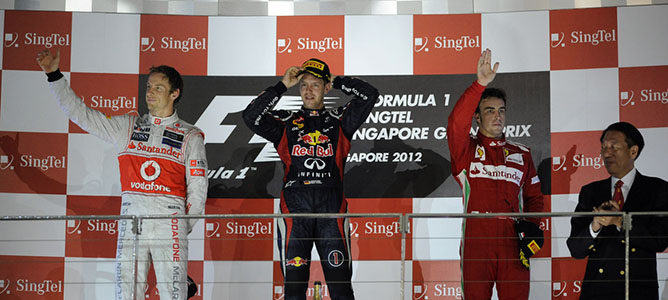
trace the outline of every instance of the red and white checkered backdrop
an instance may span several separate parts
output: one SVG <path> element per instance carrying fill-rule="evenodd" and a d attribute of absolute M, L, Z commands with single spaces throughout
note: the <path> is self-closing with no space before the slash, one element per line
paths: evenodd
<path fill-rule="evenodd" d="M 379 87 L 382 99 L 374 111 L 392 111 L 394 115 L 376 115 L 363 126 L 349 157 L 347 190 L 350 213 L 462 213 L 461 192 L 451 177 L 443 128 L 454 101 L 474 78 L 475 62 L 482 49 L 492 48 L 494 59 L 501 62 L 498 85 L 509 87 L 508 136 L 532 147 L 550 212 L 573 212 L 581 185 L 607 176 L 599 155 L 598 137 L 605 126 L 620 120 L 635 123 L 648 142 L 636 165 L 641 173 L 668 179 L 668 80 L 668 5 L 459 15 L 229 17 L 179 16 L 23 11 L 0 11 L 0 22 L 4 29 L 0 105 L 0 215 L 117 215 L 120 208 L 119 170 L 113 147 L 88 134 L 69 121 L 50 94 L 46 80 L 35 61 L 36 52 L 45 48 L 61 50 L 61 69 L 86 104 L 111 116 L 145 110 L 143 88 L 149 66 L 170 63 L 184 75 L 186 86 L 178 114 L 206 131 L 211 185 L 205 213 L 276 213 L 281 167 L 268 144 L 247 131 L 237 114 L 265 87 L 274 84 L 286 67 L 317 56 L 330 63 L 333 73 L 359 76 Z M 115 223 L 107 220 L 82 221 L 0 222 L 0 297 L 4 299 L 112 299 L 114 285 Z M 279 299 L 281 282 L 273 220 L 212 219 L 199 223 L 190 235 L 189 274 L 201 285 L 197 299 Z M 407 244 L 406 299 L 461 299 L 459 284 L 459 240 L 462 220 L 448 219 L 413 219 Z M 399 299 L 401 238 L 395 219 L 353 218 L 354 289 L 359 299 Z M 538 258 L 532 259 L 531 299 L 576 299 L 586 261 L 571 259 L 564 240 L 570 231 L 569 218 L 551 218 L 542 222 L 550 238 Z M 668 253 L 658 259 L 660 293 L 667 294 Z M 286 107 L 298 107 L 296 92 L 278 103 Z M 398 136 L 402 142 L 386 144 L 382 133 Z M 322 279 L 319 264 L 313 264 L 312 279 Z M 155 289 L 148 290 L 147 299 L 158 299 Z M 405 135 L 401 128 L 420 125 Z M 361 158 L 360 154 L 373 152 L 381 155 Z"/>

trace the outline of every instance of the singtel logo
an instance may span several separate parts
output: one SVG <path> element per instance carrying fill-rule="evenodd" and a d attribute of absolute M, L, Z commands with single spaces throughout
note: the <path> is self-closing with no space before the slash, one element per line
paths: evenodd
<path fill-rule="evenodd" d="M 90 98 L 91 105 L 89 106 L 92 108 L 107 108 L 113 111 L 117 111 L 121 109 L 130 109 L 136 112 L 137 108 L 137 102 L 136 97 L 131 97 L 119 96 L 115 98 L 107 98 L 101 95 L 97 95 Z M 81 100 L 85 100 L 85 96 L 80 96 Z"/>
<path fill-rule="evenodd" d="M 459 52 L 465 49 L 470 48 L 480 48 L 480 35 L 474 36 L 463 35 L 455 38 L 444 36 L 437 36 L 433 38 L 433 48 L 438 49 L 451 49 Z M 414 39 L 414 48 L 415 52 L 428 52 L 429 50 L 428 43 L 429 45 L 429 39 L 426 37 L 419 37 Z"/>
<path fill-rule="evenodd" d="M 85 224 L 86 224 L 86 230 L 89 232 L 101 232 L 106 233 L 113 236 L 117 233 L 117 222 L 113 220 L 87 220 Z M 82 230 L 80 229 L 82 221 L 76 220 L 67 220 L 67 234 L 82 234 Z"/>
<path fill-rule="evenodd" d="M 253 222 L 249 224 L 241 224 L 235 221 L 231 221 L 226 223 L 226 229 L 225 233 L 232 235 L 244 235 L 250 238 L 256 237 L 254 236 L 259 235 L 267 235 L 272 234 L 272 225 L 271 221 L 264 223 L 257 221 Z"/>
<path fill-rule="evenodd" d="M 582 282 L 577 280 L 572 282 L 569 286 L 569 282 L 565 281 L 553 282 L 553 290 L 552 292 L 553 298 L 559 297 L 564 296 L 562 297 L 567 297 L 569 293 L 570 292 L 574 294 L 579 294 L 581 291 Z"/>
<path fill-rule="evenodd" d="M 575 168 L 584 167 L 592 167 L 597 170 L 601 168 L 604 164 L 602 159 L 600 155 L 596 156 L 587 156 L 583 154 L 576 154 L 569 160 L 571 161 L 570 166 Z M 568 170 L 567 162 L 570 161 L 563 155 L 559 156 L 552 157 L 552 171 L 564 171 Z"/>
<path fill-rule="evenodd" d="M 187 53 L 193 50 L 206 50 L 206 44 L 207 46 L 206 38 L 202 37 L 202 38 L 189 37 L 182 39 L 167 36 L 160 38 L 159 45 L 160 49 L 177 50 Z M 141 37 L 141 51 L 146 52 L 150 50 L 151 52 L 155 52 L 155 37 L 151 36 L 147 37 Z"/>
<path fill-rule="evenodd" d="M 399 221 L 394 221 L 389 224 L 383 224 L 376 221 L 368 221 L 363 224 L 364 228 L 364 234 L 371 235 L 383 235 L 387 237 L 392 237 L 395 235 L 401 235 L 401 229 Z M 359 237 L 360 233 L 358 231 L 360 223 L 356 222 L 349 223 L 351 236 Z M 410 224 L 408 224 L 408 229 L 407 233 L 410 233 Z"/>
<path fill-rule="evenodd" d="M 43 171 L 47 171 L 54 168 L 59 169 L 64 169 L 66 165 L 66 157 L 64 156 L 58 157 L 51 155 L 45 157 L 41 157 L 35 156 L 29 154 L 25 154 L 20 156 L 18 161 L 19 167 L 28 168 L 35 168 L 39 169 Z M 7 170 L 5 169 L 13 170 L 14 168 L 13 161 L 14 163 L 14 156 L 10 154 L 11 155 L 0 155 L 0 170 Z"/>
<path fill-rule="evenodd" d="M 59 47 L 70 46 L 70 34 L 63 34 L 55 33 L 44 35 L 40 35 L 39 33 L 29 32 L 24 35 L 24 39 L 23 44 L 28 46 L 32 45 L 41 46 L 49 49 L 55 46 Z M 16 31 L 12 33 L 5 33 L 5 47 L 12 47 L 19 48 L 19 43 L 18 41 L 19 35 Z"/>
<path fill-rule="evenodd" d="M 343 37 L 336 38 L 332 37 L 326 37 L 320 40 L 311 39 L 307 37 L 302 37 L 297 39 L 296 44 L 297 50 L 315 50 L 321 53 L 323 53 L 329 50 L 343 50 Z M 291 44 L 292 46 L 292 38 L 283 38 L 277 40 L 277 53 L 292 53 Z"/>
<path fill-rule="evenodd" d="M 597 46 L 600 44 L 610 42 L 616 42 L 616 31 L 617 30 L 613 29 L 609 31 L 604 29 L 599 29 L 592 32 L 576 31 L 572 31 L 568 40 L 572 44 L 589 44 L 593 46 Z M 564 32 L 551 33 L 550 43 L 552 48 L 562 47 L 566 46 L 565 40 L 566 36 Z"/>
<path fill-rule="evenodd" d="M 436 297 L 454 297 L 454 299 L 462 299 L 462 288 L 455 283 L 449 283 L 441 282 L 433 285 L 433 291 L 432 295 Z M 430 290 L 428 283 L 423 285 L 413 285 L 413 299 L 415 300 L 430 299 L 428 293 Z"/>
<path fill-rule="evenodd" d="M 655 102 L 663 104 L 668 104 L 668 88 L 664 91 L 655 91 L 651 89 L 642 89 L 640 92 L 640 102 Z M 630 104 L 631 106 L 635 105 L 635 101 L 633 101 L 635 93 L 632 89 L 631 91 L 626 91 L 620 92 L 620 106 L 624 107 Z"/>

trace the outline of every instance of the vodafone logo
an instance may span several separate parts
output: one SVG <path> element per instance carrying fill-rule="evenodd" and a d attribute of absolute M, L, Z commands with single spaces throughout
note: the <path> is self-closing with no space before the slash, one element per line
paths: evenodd
<path fill-rule="evenodd" d="M 616 30 L 614 29 L 609 30 L 603 29 L 597 29 L 591 32 L 579 31 L 573 31 L 569 33 L 569 38 L 566 40 L 571 44 L 589 44 L 593 46 L 597 46 L 600 44 L 605 43 L 616 42 Z M 552 48 L 562 47 L 566 47 L 565 39 L 566 37 L 564 32 L 557 32 L 551 34 L 550 42 Z"/>
<path fill-rule="evenodd" d="M 141 165 L 140 174 L 144 180 L 148 181 L 152 181 L 156 180 L 159 176 L 161 171 L 160 166 L 156 161 L 152 160 L 148 160 Z"/>

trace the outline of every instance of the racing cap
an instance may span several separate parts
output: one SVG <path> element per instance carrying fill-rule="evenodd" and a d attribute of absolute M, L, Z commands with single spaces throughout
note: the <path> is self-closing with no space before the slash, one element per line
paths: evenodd
<path fill-rule="evenodd" d="M 315 58 L 311 58 L 302 64 L 303 71 L 301 71 L 299 75 L 307 72 L 318 78 L 322 79 L 326 82 L 329 82 L 331 79 L 331 75 L 330 70 L 327 64 L 323 61 Z"/>

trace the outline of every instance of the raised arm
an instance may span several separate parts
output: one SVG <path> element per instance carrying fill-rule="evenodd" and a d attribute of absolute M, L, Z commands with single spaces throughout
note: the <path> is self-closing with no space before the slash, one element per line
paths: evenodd
<path fill-rule="evenodd" d="M 491 50 L 486 49 L 481 55 L 477 63 L 477 80 L 468 87 L 457 102 L 448 118 L 447 135 L 452 164 L 452 171 L 455 176 L 465 169 L 466 165 L 458 162 L 467 161 L 471 156 L 468 152 L 470 148 L 469 145 L 470 141 L 469 137 L 472 123 L 472 119 L 486 85 L 487 85 L 495 78 L 499 65 L 498 61 L 492 68 L 491 63 Z"/>
<path fill-rule="evenodd" d="M 243 112 L 243 119 L 245 123 L 252 131 L 275 144 L 278 144 L 283 135 L 283 131 L 285 126 L 279 115 L 271 109 L 277 104 L 280 99 L 282 94 L 286 92 L 288 88 L 292 87 L 298 83 L 302 75 L 299 74 L 302 69 L 294 66 L 287 69 L 282 80 L 275 85 L 267 88 L 250 103 Z"/>
<path fill-rule="evenodd" d="M 108 142 L 117 144 L 120 138 L 127 135 L 133 118 L 127 115 L 111 117 L 91 108 L 87 107 L 71 88 L 59 69 L 60 55 L 59 50 L 53 55 L 48 49 L 37 53 L 37 61 L 40 66 L 47 74 L 50 89 L 59 102 L 62 109 L 71 120 L 82 128 L 90 133 L 95 135 Z"/>
<path fill-rule="evenodd" d="M 338 110 L 342 115 L 342 126 L 344 135 L 350 140 L 355 132 L 366 120 L 378 98 L 379 94 L 378 90 L 368 83 L 360 79 L 346 76 L 336 76 L 333 81 L 333 88 L 339 89 L 345 94 L 354 97 L 349 102 Z"/>

